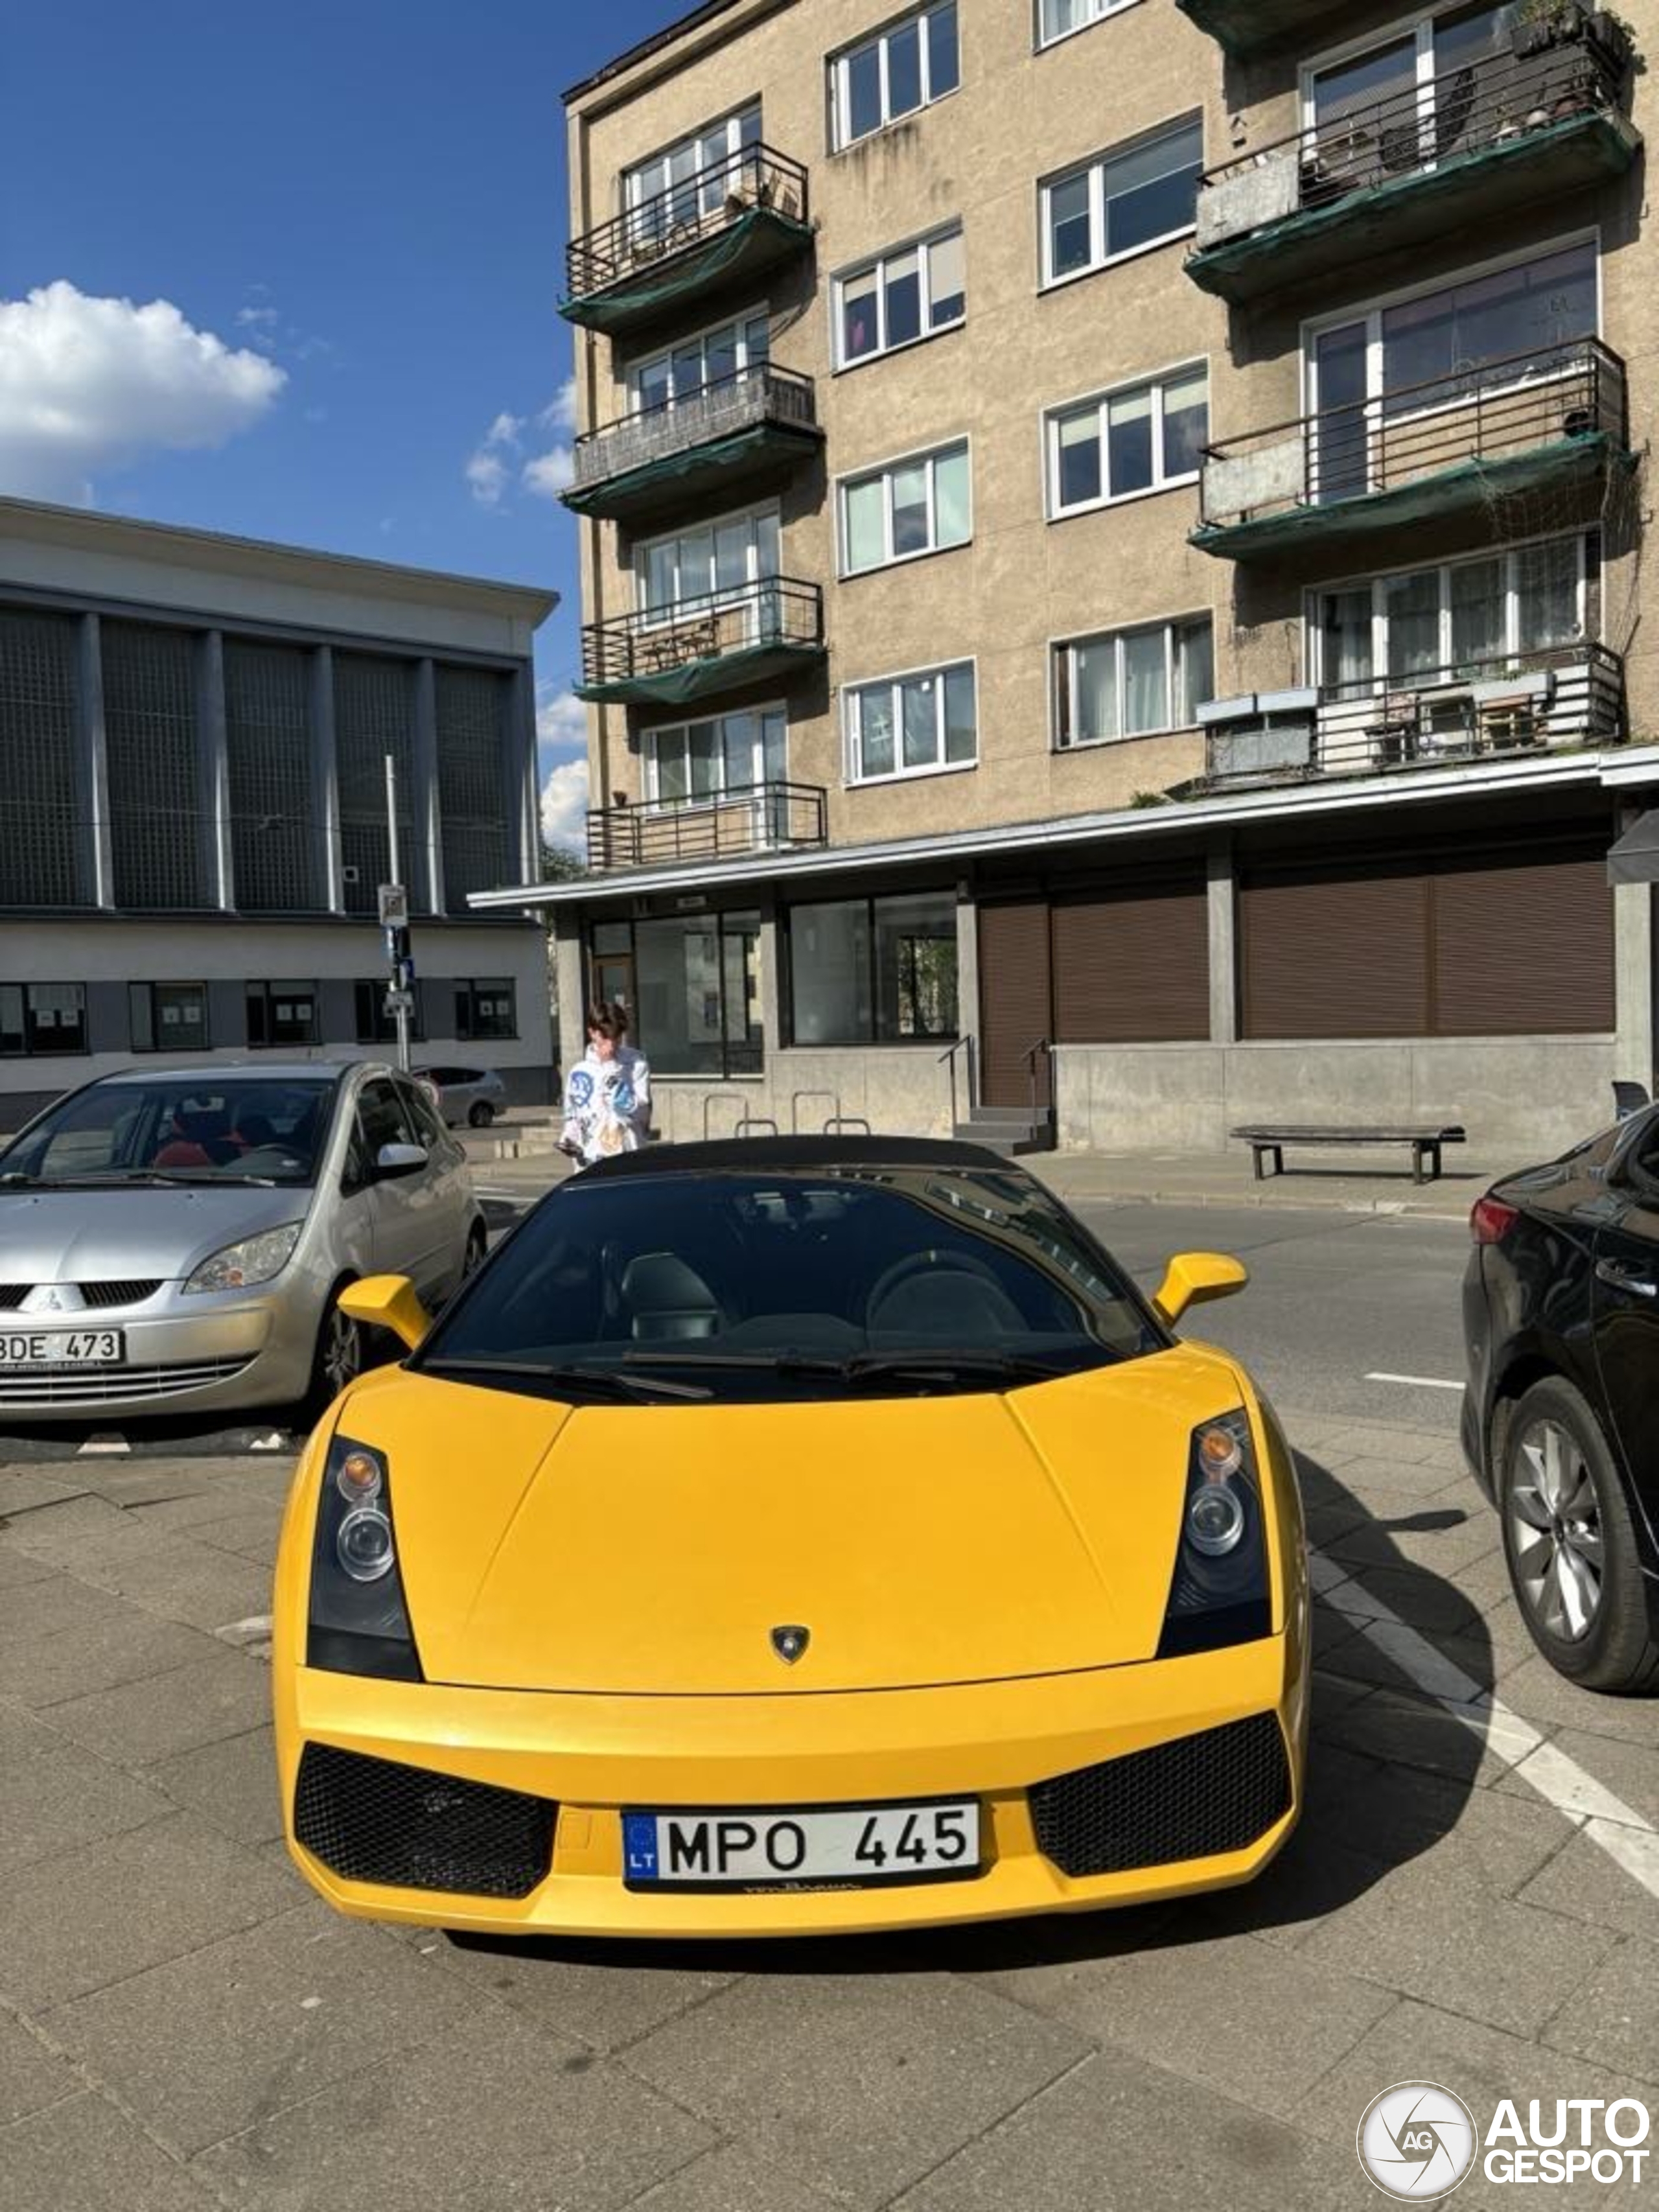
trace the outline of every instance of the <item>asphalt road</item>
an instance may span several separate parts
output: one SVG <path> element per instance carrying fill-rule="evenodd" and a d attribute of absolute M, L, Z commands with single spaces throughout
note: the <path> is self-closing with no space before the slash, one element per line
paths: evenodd
<path fill-rule="evenodd" d="M 1083 1204 L 1076 1210 L 1142 1285 L 1154 1288 L 1168 1256 L 1183 1249 L 1219 1250 L 1241 1259 L 1250 1270 L 1251 1284 L 1241 1295 L 1194 1312 L 1184 1332 L 1218 1344 L 1244 1360 L 1270 1395 L 1283 1407 L 1322 1408 L 1334 1417 L 1412 1425 L 1453 1434 L 1461 1405 L 1458 1388 L 1423 1387 L 1430 1382 L 1460 1385 L 1464 1370 L 1459 1294 L 1469 1247 L 1467 1230 L 1457 1222 L 1334 1211 Z M 1367 1381 L 1376 1373 L 1422 1378 L 1416 1385 Z"/>

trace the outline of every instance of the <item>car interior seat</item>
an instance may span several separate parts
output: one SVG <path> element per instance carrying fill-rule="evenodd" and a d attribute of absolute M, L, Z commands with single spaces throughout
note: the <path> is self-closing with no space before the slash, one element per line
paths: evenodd
<path fill-rule="evenodd" d="M 620 1303 L 634 1340 L 641 1341 L 669 1341 L 710 1337 L 720 1332 L 726 1318 L 714 1292 L 694 1268 L 671 1253 L 639 1254 L 626 1265 L 620 1282 Z"/>
<path fill-rule="evenodd" d="M 1028 1325 L 1018 1308 L 997 1281 L 992 1271 L 961 1255 L 917 1253 L 885 1271 L 872 1287 L 866 1310 L 866 1326 L 872 1342 L 896 1339 L 933 1341 L 946 1340 L 966 1346 L 1000 1343 L 1028 1334 Z"/>

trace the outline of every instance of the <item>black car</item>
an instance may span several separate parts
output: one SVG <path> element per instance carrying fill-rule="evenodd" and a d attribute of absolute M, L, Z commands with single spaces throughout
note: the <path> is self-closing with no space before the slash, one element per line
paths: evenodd
<path fill-rule="evenodd" d="M 1469 1376 L 1463 1412 L 1463 1445 L 1480 1484 L 1500 1513 L 1508 1569 L 1526 1625 L 1539 1649 L 1559 1672 L 1589 1688 L 1619 1692 L 1650 1688 L 1659 1676 L 1659 1108 L 1652 1108 L 1545 1165 L 1505 1177 L 1474 1205 L 1463 1303 Z"/>

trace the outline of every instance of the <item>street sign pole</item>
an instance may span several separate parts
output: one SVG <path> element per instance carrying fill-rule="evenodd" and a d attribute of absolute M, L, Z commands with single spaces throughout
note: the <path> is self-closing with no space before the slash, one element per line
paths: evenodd
<path fill-rule="evenodd" d="M 396 772 L 393 755 L 386 753 L 385 762 L 388 831 L 389 883 L 380 891 L 380 921 L 386 931 L 392 986 L 388 994 L 397 1025 L 398 1065 L 404 1073 L 410 1069 L 410 1024 L 412 963 L 408 953 L 407 897 L 400 884 L 396 799 Z"/>

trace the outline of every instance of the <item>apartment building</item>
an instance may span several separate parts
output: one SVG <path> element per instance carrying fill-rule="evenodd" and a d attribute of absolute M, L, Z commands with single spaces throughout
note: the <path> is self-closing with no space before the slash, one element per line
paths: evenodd
<path fill-rule="evenodd" d="M 544 929 L 525 912 L 475 915 L 468 896 L 538 870 L 532 635 L 556 603 L 551 593 L 54 507 L 0 499 L 0 1130 L 12 1129 L 62 1091 L 146 1054 L 205 1066 L 266 1051 L 287 1058 L 386 1056 L 395 1040 L 377 897 L 391 864 L 385 757 L 394 760 L 398 874 L 410 892 L 416 1051 L 434 1064 L 471 1059 L 500 1067 L 514 1099 L 546 1100 L 554 1078 Z"/>
<path fill-rule="evenodd" d="M 936 1131 L 978 1108 L 1073 1145 L 1219 1144 L 1241 1118 L 1457 1117 L 1488 1153 L 1565 1140 L 1607 1110 L 1609 1078 L 1653 1073 L 1652 893 L 1607 884 L 1607 852 L 1659 783 L 1659 682 L 1643 565 L 1659 285 L 1644 221 L 1641 150 L 1659 5 L 1641 0 L 1632 23 L 1568 0 L 1434 7 L 1293 0 L 712 0 L 567 94 L 573 201 L 566 285 L 584 428 L 577 446 L 595 875 L 537 893 L 556 918 L 565 1008 L 592 988 L 629 1000 L 676 1135 L 850 1120 Z"/>

